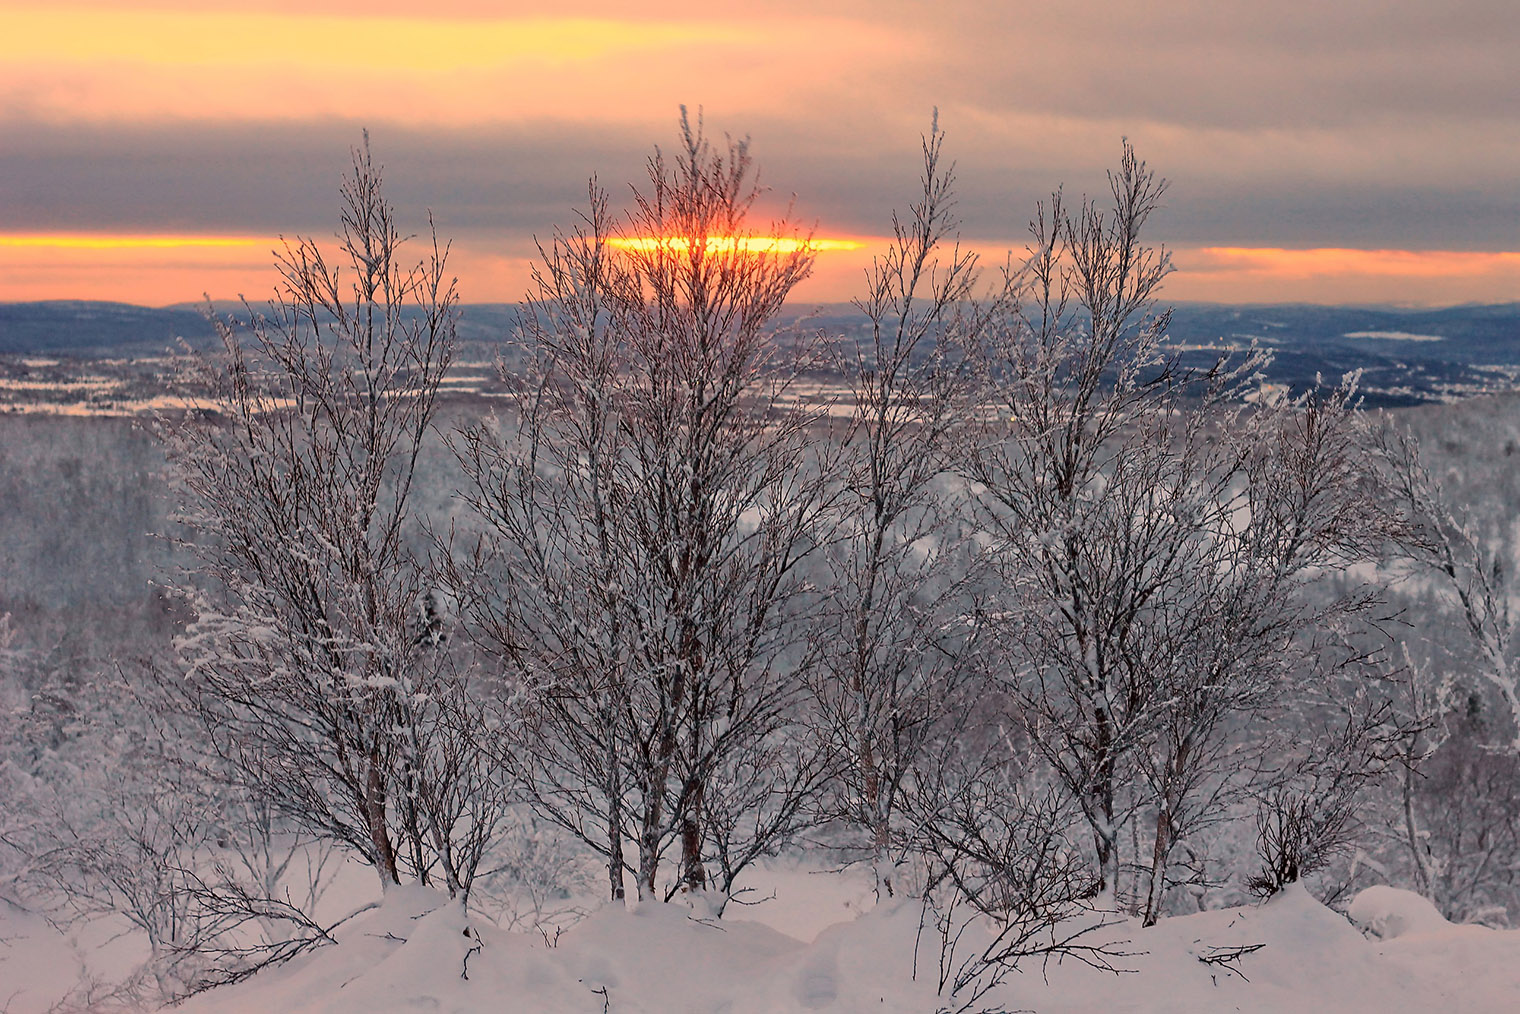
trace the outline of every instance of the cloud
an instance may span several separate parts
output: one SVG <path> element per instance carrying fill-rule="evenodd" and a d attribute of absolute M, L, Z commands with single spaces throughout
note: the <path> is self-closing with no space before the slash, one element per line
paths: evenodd
<path fill-rule="evenodd" d="M 1506 0 L 1464 0 L 1436 6 L 1420 0 L 1287 0 L 1271 4 L 1218 3 L 1211 0 L 1171 0 L 1153 5 L 1082 0 L 1058 4 L 1023 1 L 996 5 L 955 5 L 935 34 L 956 47 L 957 61 L 982 71 L 965 77 L 974 102 L 989 110 L 1040 110 L 1059 115 L 1153 121 L 1184 126 L 1243 129 L 1356 126 L 1371 117 L 1416 121 L 1451 118 L 1511 121 L 1516 71 L 1511 55 L 1520 43 L 1520 16 Z"/>
<path fill-rule="evenodd" d="M 666 19 L 589 16 L 524 16 L 489 19 L 447 18 L 433 13 L 393 16 L 231 11 L 100 10 L 82 18 L 77 12 L 31 9 L 12 12 L 0 41 L 0 107 L 34 119 L 62 122 L 269 120 L 278 122 L 331 117 L 462 128 L 546 118 L 634 120 L 675 105 L 696 88 L 711 105 L 747 110 L 803 100 L 816 81 L 866 73 L 874 60 L 892 59 L 921 45 L 913 34 L 894 32 L 872 22 L 809 16 L 782 20 L 749 12 L 743 17 Z"/>
<path fill-rule="evenodd" d="M 333 224 L 336 186 L 363 126 L 355 120 L 311 122 L 93 126 L 11 123 L 0 156 L 0 201 L 9 231 L 329 232 Z M 1154 225 L 1156 239 L 1196 245 L 1505 249 L 1520 231 L 1512 182 L 1500 172 L 1482 180 L 1402 181 L 1388 173 L 1315 170 L 1313 146 L 1261 141 L 1260 164 L 1249 164 L 1252 146 L 1233 137 L 1213 142 L 1138 134 L 1139 153 L 1174 182 Z M 431 207 L 441 228 L 450 232 L 544 234 L 585 202 L 587 178 L 594 172 L 619 202 L 643 175 L 643 159 L 658 145 L 675 141 L 675 108 L 657 125 L 553 121 L 461 131 L 378 124 L 370 131 L 393 198 L 414 223 Z M 917 184 L 917 133 L 929 126 L 926 109 L 917 124 L 906 124 L 891 135 L 799 124 L 768 117 L 737 123 L 707 117 L 712 130 L 749 129 L 763 180 L 775 189 L 767 209 L 778 210 L 796 193 L 796 215 L 830 233 L 877 235 L 888 230 L 892 208 L 905 206 Z M 991 137 L 942 114 L 959 172 L 959 214 L 968 237 L 1020 245 L 1035 200 L 1063 181 L 1072 195 L 1104 189 L 1103 167 L 1118 159 L 1118 131 L 1066 132 L 1095 152 L 1071 167 L 1030 141 Z M 1326 152 L 1351 157 L 1346 139 L 1327 139 Z"/>
<path fill-rule="evenodd" d="M 0 38 L 0 206 L 6 231 L 330 233 L 347 148 L 368 125 L 403 217 L 417 224 L 431 207 L 443 232 L 515 261 L 585 199 L 586 177 L 594 171 L 620 202 L 653 145 L 674 142 L 677 105 L 704 106 L 710 130 L 750 134 L 775 213 L 796 193 L 796 216 L 833 235 L 880 236 L 917 189 L 918 139 L 936 105 L 959 171 L 959 212 L 967 238 L 989 248 L 1021 245 L 1034 201 L 1062 182 L 1069 196 L 1103 191 L 1123 136 L 1173 185 L 1151 235 L 1182 247 L 1322 248 L 1499 251 L 1514 245 L 1520 226 L 1515 167 L 1520 165 L 1519 9 L 1511 2 L 1387 0 L 1221 4 L 1216 0 L 947 2 L 930 11 L 907 0 L 831 3 L 761 0 L 746 4 L 566 2 L 551 16 L 515 16 L 484 0 L 439 0 L 421 9 L 400 0 L 285 2 L 158 0 L 147 14 L 102 2 L 60 10 L 0 2 L 0 15 L 31 29 Z"/>

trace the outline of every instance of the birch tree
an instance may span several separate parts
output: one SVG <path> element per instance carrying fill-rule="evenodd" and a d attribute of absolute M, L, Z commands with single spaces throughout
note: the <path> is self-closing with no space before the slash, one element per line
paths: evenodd
<path fill-rule="evenodd" d="M 671 154 L 657 149 L 626 218 L 615 219 L 595 182 L 579 229 L 556 236 L 545 251 L 521 330 L 532 366 L 517 384 L 513 418 L 461 432 L 456 444 L 468 480 L 464 498 L 486 534 L 455 566 L 468 618 L 518 682 L 533 688 L 541 737 L 517 761 L 538 808 L 605 856 L 611 896 L 621 897 L 624 868 L 633 869 L 640 899 L 704 892 L 716 862 L 721 902 L 740 870 L 794 831 L 822 773 L 822 751 L 806 743 L 794 715 L 808 653 L 800 622 L 810 597 L 799 565 L 813 551 L 829 500 L 812 427 L 817 413 L 794 404 L 791 388 L 813 361 L 806 348 L 778 342 L 772 323 L 789 291 L 812 270 L 812 250 L 784 219 L 769 229 L 779 244 L 757 242 L 748 221 L 759 192 L 747 141 L 714 145 L 683 113 L 679 146 Z M 672 847 L 679 855 L 675 879 L 661 881 L 662 861 Z"/>
<path fill-rule="evenodd" d="M 1092 832 L 1101 888 L 1114 889 L 1118 874 L 1118 831 L 1125 814 L 1126 766 L 1162 703 L 1159 684 L 1126 664 L 1125 646 L 1147 627 L 1138 622 L 1145 607 L 1188 561 L 1186 544 L 1165 521 L 1169 513 L 1187 514 L 1189 486 L 1157 444 L 1173 423 L 1166 410 L 1178 400 L 1177 374 L 1161 348 L 1167 317 L 1153 314 L 1155 294 L 1171 266 L 1166 252 L 1143 244 L 1140 232 L 1166 188 L 1126 145 L 1120 172 L 1110 175 L 1113 209 L 1107 212 L 1086 199 L 1076 213 L 1068 211 L 1059 192 L 1036 210 L 1023 302 L 1004 327 L 991 330 L 978 351 L 995 417 L 972 448 L 963 472 L 978 494 L 979 520 L 996 547 L 1010 603 L 1004 646 L 1013 686 L 1043 754 L 1078 802 Z"/>
<path fill-rule="evenodd" d="M 1409 433 L 1390 425 L 1380 430 L 1379 457 L 1396 505 L 1413 523 L 1405 543 L 1408 556 L 1437 577 L 1454 601 L 1467 638 L 1480 661 L 1474 674 L 1500 699 L 1507 714 L 1510 752 L 1520 754 L 1520 657 L 1510 581 L 1516 558 L 1513 532 L 1502 530 L 1485 535 L 1434 479 L 1422 461 L 1418 441 Z"/>
<path fill-rule="evenodd" d="M 1332 664 L 1334 627 L 1372 601 L 1362 591 L 1310 591 L 1331 569 L 1376 556 L 1388 534 L 1363 456 L 1353 387 L 1249 404 L 1267 357 L 1254 350 L 1197 370 L 1185 369 L 1164 341 L 1168 318 L 1154 299 L 1171 266 L 1165 250 L 1145 244 L 1141 231 L 1167 189 L 1126 144 L 1119 171 L 1110 174 L 1111 207 L 1087 200 L 1070 212 L 1058 192 L 1037 210 L 1019 310 L 979 348 L 995 419 L 984 426 L 966 464 L 1009 604 L 1002 629 L 1005 665 L 1032 739 L 1077 802 L 1090 827 L 1101 889 L 1119 892 L 1119 830 L 1143 808 L 1155 813 L 1147 895 L 1139 906 L 1154 922 L 1166 882 L 1167 857 L 1185 829 L 1215 811 L 1239 719 L 1283 702 L 1295 680 L 1355 661 L 1355 651 Z"/>
<path fill-rule="evenodd" d="M 1336 389 L 1213 410 L 1204 440 L 1228 450 L 1210 455 L 1186 438 L 1170 451 L 1204 464 L 1195 487 L 1205 524 L 1183 530 L 1197 562 L 1150 609 L 1150 620 L 1164 633 L 1144 650 L 1165 699 L 1153 735 L 1136 755 L 1156 812 L 1144 916 L 1148 924 L 1159 918 L 1170 852 L 1184 834 L 1220 819 L 1233 793 L 1249 790 L 1252 776 L 1268 764 L 1252 758 L 1277 749 L 1275 737 L 1250 734 L 1251 719 L 1294 718 L 1294 710 L 1327 713 L 1338 730 L 1365 727 L 1354 700 L 1372 683 L 1379 652 L 1365 647 L 1368 622 L 1381 597 L 1373 587 L 1340 578 L 1350 566 L 1380 560 L 1400 522 L 1388 513 L 1366 454 L 1365 427 L 1352 376 Z M 1337 734 L 1317 737 L 1336 757 L 1312 753 L 1306 762 L 1328 771 L 1345 755 L 1369 749 L 1365 738 Z M 1335 781 L 1338 792 L 1361 788 L 1363 781 L 1348 777 Z"/>
<path fill-rule="evenodd" d="M 1513 516 L 1501 515 L 1500 524 L 1481 525 L 1432 472 L 1414 434 L 1387 421 L 1377 432 L 1377 457 L 1393 505 L 1409 522 L 1399 541 L 1404 558 L 1416 565 L 1415 576 L 1435 583 L 1418 589 L 1416 600 L 1428 615 L 1453 618 L 1431 641 L 1438 649 L 1437 661 L 1420 663 L 1406 659 L 1406 697 L 1395 705 L 1403 751 L 1399 796 L 1403 843 L 1417 888 L 1452 919 L 1482 919 L 1513 906 L 1516 857 L 1520 852 L 1520 824 L 1514 817 L 1515 773 L 1520 760 L 1520 654 L 1511 575 L 1517 562 Z"/>
<path fill-rule="evenodd" d="M 180 488 L 183 519 L 197 535 L 190 548 L 198 559 L 187 590 L 198 615 L 179 645 L 186 677 L 178 683 L 202 722 L 209 743 L 245 791 L 271 801 L 283 818 L 325 839 L 341 842 L 363 857 L 386 889 L 400 882 L 409 859 L 397 836 L 434 855 L 410 871 L 425 881 L 435 859 L 451 893 L 467 893 L 468 871 L 456 862 L 449 809 L 429 749 L 429 717 L 450 694 L 446 661 L 420 633 L 419 608 L 429 588 L 410 505 L 418 459 L 429 432 L 440 382 L 451 360 L 457 316 L 457 290 L 446 268 L 448 249 L 432 234 L 419 262 L 410 264 L 366 137 L 342 186 L 338 260 L 332 262 L 312 239 L 289 241 L 276 253 L 280 284 L 266 311 L 217 322 L 222 354 L 193 360 L 189 368 L 195 390 L 211 392 L 199 410 L 160 424 Z"/>
<path fill-rule="evenodd" d="M 971 407 L 972 375 L 964 347 L 984 324 L 988 312 L 975 301 L 976 257 L 959 246 L 954 215 L 953 170 L 942 154 L 944 136 L 936 123 L 922 143 L 921 192 L 904 217 L 893 216 L 891 244 L 867 272 L 867 294 L 854 302 L 866 319 L 865 337 L 841 358 L 853 414 L 845 439 L 847 487 L 831 559 L 832 587 L 818 629 L 823 658 L 818 695 L 830 734 L 847 762 L 840 768 L 841 811 L 866 832 L 878 894 L 895 894 L 889 854 L 898 841 L 904 787 L 930 736 L 946 734 L 944 720 L 968 702 L 967 679 L 973 665 L 972 627 L 960 621 L 954 599 L 966 575 L 957 498 L 947 480 L 957 439 Z"/>

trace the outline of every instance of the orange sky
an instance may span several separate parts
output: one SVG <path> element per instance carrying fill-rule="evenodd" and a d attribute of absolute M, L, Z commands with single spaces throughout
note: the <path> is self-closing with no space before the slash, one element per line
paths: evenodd
<path fill-rule="evenodd" d="M 1034 198 L 1063 181 L 1071 194 L 1099 189 L 1125 135 L 1173 185 L 1150 236 L 1173 247 L 1177 268 L 1165 295 L 1176 300 L 1446 303 L 1520 300 L 1520 155 L 1519 16 L 1513 3 L 1458 0 L 1436 16 L 1417 0 L 1341 0 L 1334 6 L 1287 0 L 1269 13 L 1199 0 L 1161 0 L 1142 11 L 1120 0 L 986 3 L 831 2 L 490 4 L 481 0 L 346 0 L 0 3 L 0 299 L 97 298 L 158 304 L 270 290 L 270 250 L 279 234 L 331 234 L 337 176 L 361 125 L 369 127 L 402 215 L 419 224 L 430 207 L 443 234 L 456 238 L 456 267 L 466 301 L 513 300 L 524 291 L 533 238 L 569 220 L 593 171 L 620 197 L 654 144 L 673 141 L 677 105 L 703 106 L 711 130 L 750 134 L 763 177 L 821 237 L 860 242 L 859 250 L 826 250 L 800 297 L 833 302 L 856 294 L 863 268 L 915 186 L 917 140 L 936 105 L 959 168 L 959 211 L 967 242 L 1000 263 L 1002 250 L 1020 247 Z"/>
<path fill-rule="evenodd" d="M 1520 252 L 1482 252 L 1183 247 L 1172 250 L 1177 269 L 1165 285 L 1168 299 L 1222 302 L 1392 303 L 1425 305 L 1520 299 Z M 12 237 L 0 236 L 0 300 L 67 299 L 87 298 L 155 305 L 197 301 L 206 293 L 222 301 L 239 294 L 260 300 L 271 293 L 275 278 L 271 266 L 276 237 L 154 237 L 146 244 L 140 236 L 89 237 L 86 243 L 77 236 L 44 238 L 60 244 L 12 243 Z M 528 290 L 532 249 L 456 244 L 451 261 L 470 302 L 512 301 Z M 797 290 L 798 298 L 823 302 L 846 301 L 856 292 L 871 255 L 886 244 L 881 237 L 858 237 L 858 250 L 821 249 L 812 277 Z M 987 266 L 1002 264 L 1004 249 L 988 245 L 978 250 Z"/>

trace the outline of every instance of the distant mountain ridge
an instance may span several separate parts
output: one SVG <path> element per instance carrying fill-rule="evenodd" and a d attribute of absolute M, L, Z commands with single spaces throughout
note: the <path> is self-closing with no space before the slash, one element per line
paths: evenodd
<path fill-rule="evenodd" d="M 1275 351 L 1268 379 L 1300 390 L 1320 377 L 1332 382 L 1351 370 L 1363 370 L 1363 386 L 1370 399 L 1382 404 L 1410 404 L 1520 386 L 1520 303 L 1458 306 L 1428 309 L 1290 304 L 1250 305 L 1179 303 L 1174 308 L 1168 334 L 1188 365 L 1203 365 L 1226 351 L 1242 349 L 1253 343 Z M 0 354 L 59 354 L 85 357 L 159 354 L 182 339 L 201 347 L 215 340 L 214 330 L 199 308 L 189 304 L 155 308 L 108 302 L 47 301 L 0 304 Z M 459 337 L 467 343 L 495 343 L 512 331 L 520 308 L 514 304 L 464 304 Z M 862 314 L 846 304 L 788 307 L 783 322 L 853 334 L 863 326 Z M 237 312 L 235 304 L 218 303 L 221 312 Z"/>
<path fill-rule="evenodd" d="M 201 313 L 185 306 L 152 308 L 112 302 L 73 300 L 0 303 L 0 353 L 17 354 L 62 353 L 80 355 L 110 355 L 130 348 L 138 351 L 148 346 L 167 347 L 181 337 L 196 343 L 214 338 L 214 329 Z"/>
<path fill-rule="evenodd" d="M 114 302 L 68 300 L 0 303 L 0 354 L 62 354 L 87 357 L 159 353 L 183 339 L 196 347 L 215 341 L 216 334 L 201 305 L 185 304 L 154 308 Z M 516 305 L 508 304 L 473 304 L 463 308 L 460 336 L 468 341 L 495 341 L 515 324 Z M 241 305 L 230 301 L 214 303 L 217 313 L 243 316 Z"/>

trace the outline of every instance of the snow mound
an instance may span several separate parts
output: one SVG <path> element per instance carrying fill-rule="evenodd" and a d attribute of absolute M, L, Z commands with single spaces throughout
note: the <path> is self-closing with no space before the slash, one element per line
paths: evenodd
<path fill-rule="evenodd" d="M 1222 1010 L 1260 1014 L 1300 1014 L 1305 1011 L 1368 1014 L 1394 1009 L 1429 1010 L 1430 992 L 1382 957 L 1346 920 L 1314 899 L 1301 884 L 1292 884 L 1263 904 L 1166 919 L 1146 928 L 1136 920 L 1122 920 L 1084 939 L 1089 943 L 1108 943 L 1116 973 L 1100 971 L 1071 960 L 1045 967 L 1035 960 L 999 997 L 1006 1009 L 1033 1009 L 1045 1014 L 1087 1014 L 1094 1011 L 1123 1011 L 1127 1014 L 1213 1014 Z M 1391 1002 L 1396 999 L 1416 1005 L 1402 1008 Z M 1473 1006 L 1469 1010 L 1491 1012 L 1499 1009 Z"/>
<path fill-rule="evenodd" d="M 69 986 L 85 974 L 86 968 L 81 955 L 69 939 L 60 933 L 43 918 L 0 895 L 0 1009 L 7 1014 L 44 1014 L 63 1000 Z"/>
<path fill-rule="evenodd" d="M 1366 934 L 1381 940 L 1389 940 L 1409 935 L 1438 933 L 1451 926 L 1428 899 L 1411 891 L 1380 885 L 1367 888 L 1356 895 L 1347 911 L 1349 919 Z"/>
<path fill-rule="evenodd" d="M 916 901 L 888 902 L 823 930 L 809 943 L 753 921 L 695 919 L 685 905 L 604 906 L 554 940 L 503 931 L 433 893 L 392 890 L 382 906 L 345 923 L 336 946 L 322 948 L 232 987 L 201 995 L 178 1009 L 177 1014 L 415 1014 L 497 1014 L 503 1010 L 531 1014 L 810 1014 L 917 1014 L 968 1000 L 935 995 L 942 957 L 933 924 L 921 933 L 922 906 Z M 1109 912 L 1078 917 L 1091 929 L 1080 939 L 1115 970 L 1098 969 L 1078 958 L 1029 961 L 976 1003 L 987 1008 L 1059 1014 L 1123 1011 L 1129 1014 L 1210 1014 L 1224 1010 L 1262 1014 L 1381 1014 L 1393 1010 L 1460 1010 L 1467 1014 L 1512 1014 L 1520 987 L 1520 934 L 1448 924 L 1411 894 L 1386 888 L 1365 892 L 1353 906 L 1357 916 L 1391 936 L 1371 940 L 1296 884 L 1263 905 L 1165 919 L 1153 928 Z M 986 926 L 959 935 L 956 963 L 987 945 Z"/>
<path fill-rule="evenodd" d="M 178 1009 L 183 1014 L 251 1014 L 277 1010 L 285 1014 L 350 1014 L 357 1011 L 397 1014 L 426 1011 L 441 1014 L 471 1014 L 502 1009 L 501 998 L 521 998 L 523 1005 L 507 1009 L 553 1012 L 591 1009 L 586 989 L 545 960 L 545 950 L 523 935 L 503 932 L 467 915 L 461 906 L 426 888 L 406 886 L 391 889 L 378 909 L 351 920 L 337 936 L 337 946 L 323 947 L 237 985 L 199 995 Z"/>

